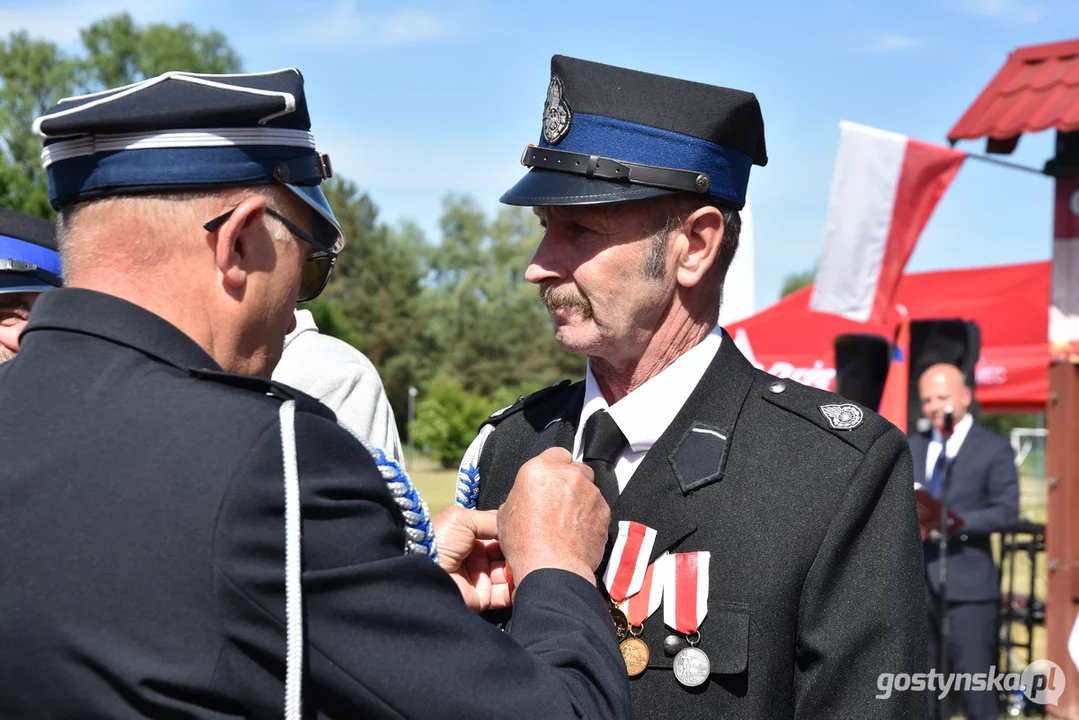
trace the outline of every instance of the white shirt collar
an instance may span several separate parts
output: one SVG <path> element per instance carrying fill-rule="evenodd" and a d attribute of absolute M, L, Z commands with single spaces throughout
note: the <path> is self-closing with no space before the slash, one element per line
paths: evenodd
<path fill-rule="evenodd" d="M 701 379 L 721 346 L 723 330 L 717 325 L 702 341 L 678 358 L 673 363 L 611 406 L 606 401 L 592 372 L 590 360 L 586 373 L 584 402 L 574 442 L 574 457 L 579 457 L 582 451 L 584 425 L 590 416 L 599 410 L 607 410 L 627 438 L 629 450 L 636 453 L 645 452 L 656 442 L 674 419 Z"/>
<path fill-rule="evenodd" d="M 296 323 L 294 330 L 285 336 L 284 345 L 286 348 L 291 341 L 304 332 L 309 331 L 317 331 L 317 327 L 311 312 L 307 310 L 296 310 L 294 314 Z"/>

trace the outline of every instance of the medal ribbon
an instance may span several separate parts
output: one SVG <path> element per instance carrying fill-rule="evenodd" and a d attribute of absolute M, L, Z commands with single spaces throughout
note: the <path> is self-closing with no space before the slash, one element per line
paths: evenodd
<path fill-rule="evenodd" d="M 637 594 L 642 586 L 656 535 L 656 531 L 640 523 L 629 521 L 619 521 L 618 526 L 618 534 L 603 578 L 610 597 L 618 605 L 628 597 Z"/>
<path fill-rule="evenodd" d="M 667 564 L 665 588 L 664 621 L 667 625 L 686 635 L 690 635 L 698 630 L 707 613 L 708 584 L 710 553 L 706 551 L 688 553 L 680 553 L 673 555 Z"/>
<path fill-rule="evenodd" d="M 658 608 L 662 601 L 664 569 L 670 556 L 663 555 L 650 565 L 646 570 L 641 589 L 624 603 L 623 609 L 631 626 L 640 627 Z M 658 577 L 659 581 L 653 582 L 654 577 Z"/>

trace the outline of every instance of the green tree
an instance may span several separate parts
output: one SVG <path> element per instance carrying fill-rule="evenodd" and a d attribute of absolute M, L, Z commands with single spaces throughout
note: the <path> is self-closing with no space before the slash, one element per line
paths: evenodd
<path fill-rule="evenodd" d="M 424 301 L 432 310 L 429 332 L 443 362 L 463 384 L 465 389 L 490 398 L 501 388 L 527 386 L 532 390 L 564 377 L 582 377 L 585 359 L 563 353 L 555 343 L 548 315 L 539 301 L 537 288 L 524 280 L 524 272 L 542 234 L 534 214 L 521 208 L 503 208 L 489 223 L 472 198 L 451 196 L 444 200 L 442 243 L 432 251 L 431 263 L 433 286 Z"/>
<path fill-rule="evenodd" d="M 414 440 L 422 447 L 427 447 L 434 458 L 445 468 L 456 467 L 476 434 L 476 430 L 490 412 L 487 400 L 465 390 L 459 382 L 441 374 L 430 383 L 427 393 L 417 404 L 416 412 L 417 416 L 413 426 Z"/>
<path fill-rule="evenodd" d="M 25 31 L 16 31 L 0 44 L 0 147 L 0 206 L 43 217 L 52 217 L 52 211 L 48 204 L 46 176 L 40 161 L 41 141 L 31 130 L 33 120 L 63 97 L 71 94 L 77 86 L 78 63 L 50 42 L 31 39 Z"/>
<path fill-rule="evenodd" d="M 173 25 L 160 23 L 141 26 L 135 24 L 129 13 L 125 12 L 101 19 L 79 33 L 87 54 L 82 63 L 89 84 L 109 88 L 129 84 L 170 71 L 183 71 L 205 73 L 234 73 L 242 71 L 242 62 L 223 34 L 217 31 L 201 32 L 188 23 Z"/>
<path fill-rule="evenodd" d="M 368 357 L 379 372 L 396 417 L 403 423 L 406 417 L 409 387 L 433 376 L 439 367 L 432 348 L 425 346 L 422 334 L 426 313 L 420 302 L 423 278 L 427 273 L 425 256 L 427 244 L 422 232 L 412 223 L 391 229 L 378 220 L 378 209 L 367 194 L 360 191 L 353 182 L 336 177 L 324 185 L 325 192 L 345 235 L 347 245 L 339 258 L 325 296 L 332 299 L 354 334 L 353 344 Z"/>
<path fill-rule="evenodd" d="M 813 284 L 816 272 L 815 268 L 814 268 L 790 274 L 786 276 L 781 287 L 780 296 L 781 299 L 810 285 Z"/>
<path fill-rule="evenodd" d="M 195 72 L 235 72 L 241 69 L 240 59 L 222 34 L 214 31 L 202 33 L 189 24 L 137 26 L 126 12 L 97 21 L 80 32 L 85 55 L 70 55 L 51 42 L 32 38 L 24 31 L 12 32 L 0 46 L 0 203 L 5 207 L 48 218 L 54 216 L 47 199 L 47 178 L 40 162 L 41 141 L 32 131 L 33 120 L 63 97 L 80 92 L 98 90 L 132 82 L 170 70 L 185 70 Z"/>

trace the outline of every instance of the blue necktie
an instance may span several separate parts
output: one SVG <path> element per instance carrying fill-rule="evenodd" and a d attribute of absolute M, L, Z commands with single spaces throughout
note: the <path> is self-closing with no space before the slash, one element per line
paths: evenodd
<path fill-rule="evenodd" d="M 940 499 L 945 473 L 945 467 L 947 462 L 946 451 L 946 447 L 942 445 L 941 451 L 937 459 L 929 482 L 928 491 L 936 498 Z"/>

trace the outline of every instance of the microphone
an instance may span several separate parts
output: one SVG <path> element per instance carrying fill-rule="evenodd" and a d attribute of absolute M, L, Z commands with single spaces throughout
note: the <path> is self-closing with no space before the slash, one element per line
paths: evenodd
<path fill-rule="evenodd" d="M 954 410 L 951 406 L 947 406 L 945 412 L 941 434 L 944 440 L 950 439 L 954 431 Z"/>

